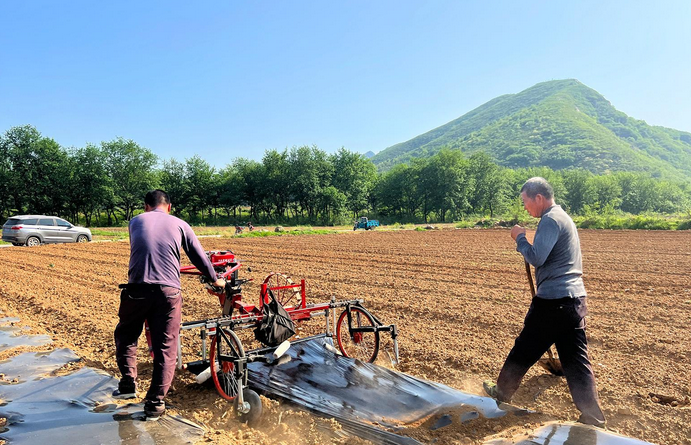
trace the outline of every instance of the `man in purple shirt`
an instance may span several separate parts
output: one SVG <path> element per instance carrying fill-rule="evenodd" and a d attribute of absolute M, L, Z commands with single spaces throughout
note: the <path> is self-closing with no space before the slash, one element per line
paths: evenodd
<path fill-rule="evenodd" d="M 225 287 L 225 280 L 217 278 L 213 267 L 193 231 L 187 223 L 169 214 L 171 209 L 171 203 L 168 194 L 160 189 L 146 193 L 145 202 L 145 212 L 133 218 L 129 224 L 130 245 L 131 249 L 128 276 L 128 284 L 124 286 L 120 297 L 119 322 L 115 330 L 116 360 L 122 377 L 113 396 L 122 399 L 136 398 L 136 365 L 137 343 L 145 322 L 149 325 L 154 364 L 150 387 L 145 398 L 144 410 L 147 420 L 156 420 L 165 413 L 165 397 L 171 385 L 174 375 L 181 318 L 180 249 L 184 250 L 191 261 L 214 286 Z"/>

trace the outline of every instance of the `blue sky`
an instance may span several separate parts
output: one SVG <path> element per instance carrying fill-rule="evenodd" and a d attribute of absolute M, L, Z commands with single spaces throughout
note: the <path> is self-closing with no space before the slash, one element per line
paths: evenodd
<path fill-rule="evenodd" d="M 162 158 L 182 160 L 197 154 L 220 168 L 238 156 L 260 160 L 265 150 L 315 144 L 330 153 L 341 147 L 357 152 L 378 151 L 448 122 L 499 95 L 518 92 L 544 80 L 575 78 L 601 93 L 621 111 L 652 124 L 691 132 L 691 3 L 687 1 L 370 1 L 277 1 L 169 2 L 28 1 L 0 3 L 0 133 L 16 125 L 30 124 L 65 147 L 78 147 L 122 136 L 148 148 Z"/>

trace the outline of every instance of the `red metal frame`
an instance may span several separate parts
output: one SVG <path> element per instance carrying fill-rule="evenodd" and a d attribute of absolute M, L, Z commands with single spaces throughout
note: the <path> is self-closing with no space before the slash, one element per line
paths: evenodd
<path fill-rule="evenodd" d="M 263 318 L 263 304 L 269 302 L 268 288 L 274 291 L 286 289 L 300 289 L 301 300 L 299 305 L 285 307 L 292 320 L 297 322 L 310 319 L 312 312 L 324 311 L 329 308 L 329 303 L 313 304 L 307 308 L 305 279 L 298 284 L 283 286 L 269 287 L 266 283 L 262 283 L 257 306 L 242 301 L 242 294 L 238 293 L 232 296 L 233 312 L 232 319 L 240 321 L 252 318 L 255 325 L 260 324 Z M 238 262 L 232 253 L 221 253 L 211 252 L 210 257 L 214 269 L 226 268 L 219 276 L 227 280 L 233 273 L 241 268 L 242 263 Z M 181 274 L 194 275 L 201 275 L 201 273 L 194 265 L 180 267 Z M 210 287 L 206 289 L 210 294 L 218 297 L 222 308 L 226 297 L 224 289 L 219 292 Z"/>

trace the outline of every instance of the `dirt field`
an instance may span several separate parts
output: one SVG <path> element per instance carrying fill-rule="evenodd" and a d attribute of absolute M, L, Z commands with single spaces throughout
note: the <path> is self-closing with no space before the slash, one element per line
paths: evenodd
<path fill-rule="evenodd" d="M 260 281 L 271 271 L 282 271 L 307 280 L 309 301 L 323 301 L 334 295 L 338 298 L 365 298 L 365 305 L 387 323 L 396 323 L 400 330 L 401 360 L 400 370 L 471 392 L 481 393 L 481 381 L 495 378 L 520 328 L 530 300 L 522 261 L 507 230 L 468 230 L 360 232 L 329 235 L 232 239 L 206 238 L 201 242 L 208 250 L 232 249 L 253 271 L 242 275 Z M 589 309 L 588 330 L 591 357 L 609 427 L 623 434 L 661 444 L 691 444 L 691 372 L 691 232 L 600 231 L 583 230 L 581 234 Z M 52 335 L 58 346 L 68 346 L 89 364 L 117 374 L 112 336 L 118 305 L 117 284 L 126 281 L 129 246 L 124 242 L 0 249 L 0 308 L 16 316 L 39 332 Z M 179 373 L 169 398 L 176 411 L 209 427 L 208 440 L 215 443 L 340 443 L 323 432 L 339 426 L 265 399 L 267 412 L 264 426 L 257 431 L 239 427 L 223 401 L 212 390 L 198 387 L 187 374 Z M 528 374 L 512 403 L 546 414 L 538 417 L 502 421 L 499 428 L 488 423 L 467 431 L 460 425 L 429 433 L 423 427 L 410 432 L 425 443 L 437 438 L 436 444 L 475 443 L 487 435 L 508 436 L 536 426 L 536 422 L 550 418 L 572 422 L 578 417 L 563 379 L 550 376 L 535 366 Z M 193 278 L 183 279 L 184 321 L 218 316 L 218 305 Z M 150 373 L 142 339 L 140 375 L 145 380 Z M 244 294 L 257 299 L 258 285 L 252 284 Z"/>

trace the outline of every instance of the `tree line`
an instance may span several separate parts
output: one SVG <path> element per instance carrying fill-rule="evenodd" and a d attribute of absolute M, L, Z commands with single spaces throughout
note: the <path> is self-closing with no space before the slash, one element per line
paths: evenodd
<path fill-rule="evenodd" d="M 65 148 L 30 125 L 10 128 L 0 138 L 0 216 L 7 217 L 16 214 L 52 214 L 90 225 L 120 225 L 142 210 L 143 195 L 151 189 L 162 188 L 168 192 L 173 203 L 173 213 L 195 223 L 218 224 L 242 223 L 252 219 L 256 223 L 331 224 L 345 223 L 360 215 L 378 217 L 390 222 L 451 221 L 474 215 L 493 217 L 522 211 L 518 193 L 524 181 L 531 176 L 543 176 L 554 185 L 556 200 L 572 213 L 620 211 L 636 214 L 647 212 L 675 213 L 688 211 L 691 203 L 691 186 L 686 182 L 662 180 L 643 173 L 625 172 L 597 175 L 584 170 L 552 170 L 548 168 L 509 169 L 498 166 L 489 155 L 480 152 L 466 158 L 460 150 L 443 149 L 434 156 L 399 165 L 381 174 L 367 157 L 342 148 L 332 155 L 313 145 L 281 150 L 267 150 L 260 161 L 239 158 L 222 168 L 216 168 L 196 155 L 182 161 L 174 159 L 161 160 L 151 151 L 131 140 L 120 138 L 78 148 Z"/>

